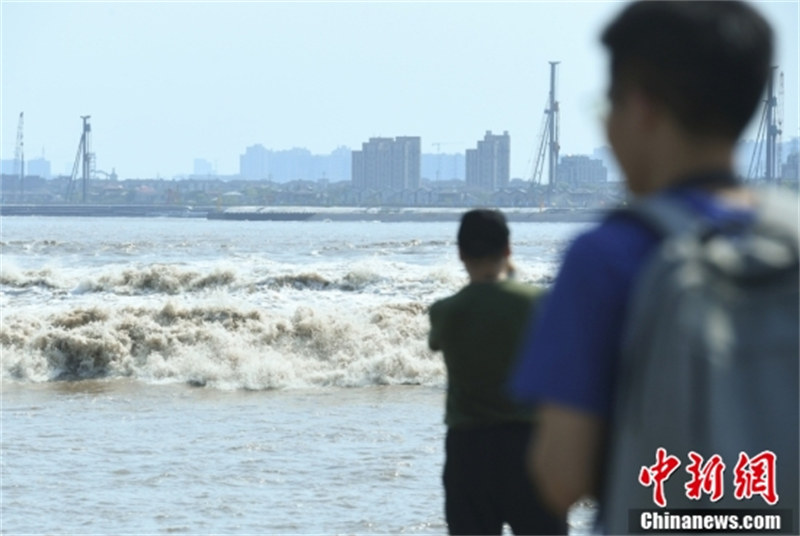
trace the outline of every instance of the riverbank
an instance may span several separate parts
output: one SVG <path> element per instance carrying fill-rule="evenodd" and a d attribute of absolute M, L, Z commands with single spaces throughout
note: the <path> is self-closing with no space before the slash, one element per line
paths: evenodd
<path fill-rule="evenodd" d="M 222 210 L 211 207 L 136 205 L 0 205 L 0 216 L 144 217 L 203 218 L 226 221 L 273 221 L 277 220 L 316 221 L 373 221 L 392 222 L 459 221 L 460 215 L 471 207 L 446 208 L 440 207 L 300 207 L 232 207 Z M 502 208 L 510 221 L 551 222 L 589 222 L 599 220 L 605 211 L 598 209 L 544 209 L 528 207 Z"/>

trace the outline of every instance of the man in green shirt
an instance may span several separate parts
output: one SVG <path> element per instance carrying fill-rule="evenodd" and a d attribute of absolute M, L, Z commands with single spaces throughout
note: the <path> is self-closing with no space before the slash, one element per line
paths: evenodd
<path fill-rule="evenodd" d="M 526 475 L 524 454 L 531 434 L 530 408 L 518 406 L 508 396 L 506 382 L 517 355 L 517 347 L 540 298 L 542 290 L 514 281 L 510 258 L 509 229 L 501 211 L 480 209 L 463 214 L 458 235 L 459 254 L 469 276 L 469 284 L 454 295 L 434 303 L 429 312 L 431 324 L 429 343 L 430 349 L 443 351 L 448 377 L 448 384 L 445 421 L 448 426 L 444 475 L 446 517 L 450 534 L 501 534 L 506 522 L 516 534 L 558 534 L 567 531 L 564 522 L 544 510 Z"/>

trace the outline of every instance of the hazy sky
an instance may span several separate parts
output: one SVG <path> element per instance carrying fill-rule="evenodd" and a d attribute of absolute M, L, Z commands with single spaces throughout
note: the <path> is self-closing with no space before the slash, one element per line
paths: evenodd
<path fill-rule="evenodd" d="M 606 58 L 597 40 L 602 27 L 624 4 L 616 2 L 268 2 L 18 2 L 1 0 L 2 159 L 13 159 L 18 117 L 23 110 L 26 159 L 46 155 L 55 174 L 71 171 L 81 134 L 81 115 L 90 115 L 97 170 L 116 170 L 120 177 L 168 177 L 191 172 L 194 158 L 204 158 L 215 164 L 220 174 L 238 173 L 240 153 L 257 142 L 275 150 L 304 147 L 323 155 L 342 145 L 357 148 L 371 136 L 421 135 L 423 152 L 456 152 L 472 146 L 489 130 L 511 134 L 511 177 L 529 177 L 548 93 L 550 60 L 560 60 L 558 81 L 562 154 L 588 153 L 604 143 L 596 112 L 606 83 Z M 779 67 L 785 74 L 784 139 L 798 135 L 798 44 L 800 1 L 755 3 L 777 29 Z"/>

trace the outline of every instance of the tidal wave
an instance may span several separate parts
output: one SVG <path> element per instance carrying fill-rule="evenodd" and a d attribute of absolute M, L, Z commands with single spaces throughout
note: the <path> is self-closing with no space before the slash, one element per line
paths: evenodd
<path fill-rule="evenodd" d="M 5 265 L 0 273 L 0 286 L 15 289 L 27 289 L 37 287 L 48 289 L 55 289 L 60 288 L 61 284 L 51 269 L 45 268 L 34 270 L 27 270 L 23 271 Z"/>
<path fill-rule="evenodd" d="M 114 274 L 101 276 L 95 279 L 89 279 L 80 283 L 76 290 L 78 292 L 111 292 L 124 295 L 131 295 L 151 293 L 175 294 L 229 286 L 235 282 L 236 277 L 232 270 L 216 268 L 208 273 L 175 265 L 159 264 L 153 264 L 148 266 L 126 269 Z"/>
<path fill-rule="evenodd" d="M 56 294 L 75 294 L 109 293 L 119 296 L 142 296 L 163 294 L 169 296 L 222 290 L 234 292 L 254 292 L 287 289 L 319 291 L 329 290 L 350 291 L 374 291 L 382 288 L 405 287 L 412 284 L 443 287 L 454 290 L 464 282 L 464 276 L 458 271 L 435 268 L 415 268 L 376 262 L 341 266 L 335 268 L 311 267 L 305 269 L 295 266 L 283 267 L 279 266 L 263 270 L 249 270 L 227 262 L 205 267 L 161 263 L 105 269 L 99 272 L 90 269 L 76 270 L 45 268 L 23 270 L 12 266 L 4 266 L 0 274 L 0 291 L 18 293 L 33 289 L 50 291 Z M 543 269 L 537 273 L 525 273 L 522 279 L 529 283 L 546 286 L 552 282 L 552 275 Z M 421 294 L 428 294 L 426 289 Z"/>
<path fill-rule="evenodd" d="M 0 331 L 3 380 L 21 382 L 67 381 L 94 378 L 131 378 L 150 383 L 184 383 L 221 389 L 247 389 L 258 390 L 331 386 L 348 387 L 401 384 L 443 385 L 444 372 L 440 357 L 429 352 L 425 344 L 428 327 L 425 304 L 413 302 L 342 308 L 300 306 L 288 315 L 248 307 L 212 303 L 185 305 L 169 302 L 158 308 L 104 305 L 55 312 L 43 317 L 19 314 L 5 320 Z"/>
<path fill-rule="evenodd" d="M 428 305 L 458 290 L 468 279 L 455 251 L 455 223 L 368 224 L 355 222 L 255 225 L 221 225 L 199 221 L 131 219 L 87 231 L 84 219 L 19 219 L 5 220 L 0 262 L 0 380 L 25 384 L 98 378 L 126 378 L 145 383 L 186 383 L 210 388 L 266 390 L 333 386 L 352 387 L 392 384 L 445 385 L 442 357 L 427 350 Z M 515 261 L 521 281 L 546 286 L 551 283 L 561 247 L 575 225 L 521 225 L 514 227 Z"/>

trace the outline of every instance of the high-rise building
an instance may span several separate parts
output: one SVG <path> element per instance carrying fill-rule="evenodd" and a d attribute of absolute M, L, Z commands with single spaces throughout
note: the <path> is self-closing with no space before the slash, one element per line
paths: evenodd
<path fill-rule="evenodd" d="M 431 180 L 459 180 L 463 181 L 465 177 L 465 153 L 423 153 L 421 156 L 421 178 Z"/>
<path fill-rule="evenodd" d="M 373 189 L 379 191 L 398 191 L 418 189 L 420 184 L 421 166 L 421 137 L 398 137 L 396 138 L 370 138 L 368 142 L 362 143 L 362 151 L 352 151 L 352 170 L 351 175 L 353 187 L 359 190 Z"/>
<path fill-rule="evenodd" d="M 366 174 L 364 160 L 364 152 L 363 151 L 351 151 L 351 180 L 353 188 L 359 190 L 363 190 L 367 189 Z"/>
<path fill-rule="evenodd" d="M 200 158 L 195 158 L 193 165 L 193 176 L 210 176 L 215 174 L 214 166 L 210 161 Z"/>
<path fill-rule="evenodd" d="M 24 170 L 25 176 L 37 176 L 46 179 L 51 179 L 51 162 L 42 157 L 25 160 L 24 165 Z M 13 175 L 18 176 L 20 172 L 20 162 L 15 159 L 3 159 L 0 165 L 0 170 L 3 175 Z"/>
<path fill-rule="evenodd" d="M 589 157 L 585 155 L 572 155 L 561 157 L 558 167 L 558 172 L 557 183 L 572 186 L 577 186 L 589 184 L 603 183 L 607 181 L 608 175 L 607 169 L 602 160 Z"/>
<path fill-rule="evenodd" d="M 257 144 L 246 148 L 245 154 L 240 155 L 240 176 L 244 179 L 257 180 L 261 180 L 269 178 L 269 169 L 268 165 L 269 157 L 269 152 L 262 144 Z"/>
<path fill-rule="evenodd" d="M 392 157 L 391 188 L 396 191 L 407 190 L 414 190 L 419 189 L 421 173 L 421 137 L 397 137 L 392 147 Z"/>
<path fill-rule="evenodd" d="M 27 161 L 25 167 L 26 175 L 37 176 L 46 179 L 51 179 L 51 163 L 43 157 L 39 158 L 34 158 Z"/>
<path fill-rule="evenodd" d="M 346 147 L 339 147 L 327 155 L 315 155 L 305 148 L 295 148 L 287 150 L 268 150 L 259 144 L 247 148 L 244 154 L 240 156 L 240 175 L 243 179 L 256 180 L 270 180 L 276 182 L 286 182 L 296 180 L 310 180 L 314 181 L 324 179 L 337 181 L 346 180 L 351 177 L 350 150 Z"/>
<path fill-rule="evenodd" d="M 479 140 L 476 149 L 467 149 L 466 154 L 466 185 L 489 191 L 493 191 L 507 186 L 510 178 L 510 138 L 507 130 L 501 135 L 493 135 L 491 131 L 487 131 L 483 140 Z"/>

